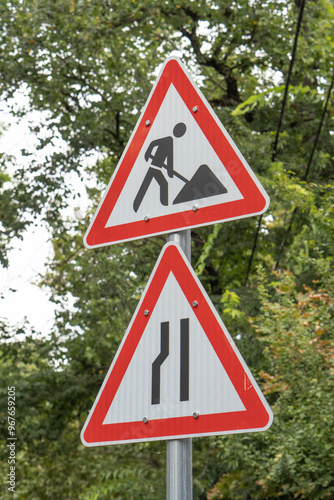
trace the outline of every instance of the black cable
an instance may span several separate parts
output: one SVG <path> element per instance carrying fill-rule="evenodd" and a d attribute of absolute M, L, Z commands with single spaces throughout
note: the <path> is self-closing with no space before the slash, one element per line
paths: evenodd
<path fill-rule="evenodd" d="M 249 276 L 251 269 L 252 263 L 256 248 L 260 229 L 262 221 L 263 215 L 264 214 L 261 214 L 258 220 L 257 228 L 254 240 L 253 245 L 251 256 L 249 261 L 244 286 L 246 286 L 248 281 Z"/>
<path fill-rule="evenodd" d="M 321 131 L 327 109 L 328 104 L 330 97 L 334 84 L 334 71 L 333 76 L 328 92 L 321 118 L 319 124 L 316 137 L 313 146 L 309 159 L 307 166 L 306 171 L 302 180 L 306 181 L 308 176 L 315 151 L 317 146 Z M 293 222 L 299 207 L 295 207 L 292 213 L 289 225 L 279 249 L 278 255 L 281 255 L 286 243 L 289 234 L 292 228 Z M 275 264 L 275 271 L 279 267 L 279 257 Z"/>
<path fill-rule="evenodd" d="M 323 123 L 327 109 L 329 100 L 330 99 L 330 95 L 332 91 L 334 83 L 334 71 L 331 83 L 328 92 L 325 104 L 321 118 L 319 124 L 316 137 L 313 146 L 312 150 L 307 166 L 305 174 L 302 180 L 306 182 L 309 172 L 310 168 L 313 158 L 314 154 L 320 135 Z"/>
<path fill-rule="evenodd" d="M 275 139 L 271 161 L 275 161 L 277 153 L 278 142 L 283 120 L 283 117 L 287 100 L 288 92 L 291 76 L 296 54 L 297 44 L 299 34 L 302 21 L 303 13 L 305 4 L 305 0 L 302 0 L 300 7 L 297 24 L 292 53 L 285 88 L 282 105 L 277 129 Z M 261 214 L 258 220 L 257 228 L 254 240 L 253 245 L 251 256 L 248 265 L 245 282 L 245 286 L 247 285 L 255 252 L 256 250 L 257 242 L 262 221 L 263 214 Z"/>
<path fill-rule="evenodd" d="M 274 144 L 273 149 L 272 158 L 272 162 L 276 160 L 278 142 L 283 120 L 283 117 L 287 100 L 288 93 L 293 66 L 295 59 L 297 44 L 298 39 L 302 20 L 305 3 L 305 0 L 302 0 L 298 17 L 296 30 L 293 48 L 287 78 L 280 115 Z"/>

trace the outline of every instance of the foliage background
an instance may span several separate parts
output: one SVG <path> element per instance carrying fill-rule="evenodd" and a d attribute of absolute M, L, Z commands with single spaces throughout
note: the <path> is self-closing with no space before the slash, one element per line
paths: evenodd
<path fill-rule="evenodd" d="M 12 164 L 12 159 L 2 153 L 0 181 L 0 260 L 5 267 L 11 242 L 42 217 L 52 232 L 54 255 L 40 285 L 50 287 L 53 301 L 58 305 L 55 325 L 46 339 L 26 325 L 22 330 L 2 322 L 0 346 L 2 478 L 8 473 L 6 445 L 7 386 L 17 386 L 17 487 L 13 499 L 49 499 L 165 498 L 165 442 L 84 449 L 79 440 L 80 430 L 119 344 L 164 241 L 164 236 L 88 251 L 83 247 L 82 235 L 125 146 L 154 81 L 158 66 L 171 54 L 179 55 L 193 74 L 201 89 L 269 194 L 272 204 L 263 218 L 251 218 L 193 230 L 192 264 L 274 410 L 274 425 L 265 433 L 193 439 L 194 499 L 301 498 L 330 498 L 334 495 L 333 404 L 333 102 L 332 98 L 334 10 L 332 0 L 241 0 L 229 3 L 222 0 L 179 1 L 91 0 L 4 0 L 1 5 L 0 50 L 1 98 L 8 101 L 18 89 L 27 89 L 30 109 L 43 111 L 43 123 L 33 129 L 41 151 L 61 137 L 67 146 L 40 161 L 28 149 L 29 167 Z M 73 204 L 74 193 L 69 181 L 73 174 L 89 186 L 90 212 L 68 217 L 66 207 Z M 28 110 L 12 111 L 21 116 Z M 9 494 L 4 483 L 2 496 Z M 286 107 L 282 109 L 286 89 Z"/>

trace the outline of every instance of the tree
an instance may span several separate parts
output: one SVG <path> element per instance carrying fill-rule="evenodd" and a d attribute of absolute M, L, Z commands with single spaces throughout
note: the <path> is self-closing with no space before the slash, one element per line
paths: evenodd
<path fill-rule="evenodd" d="M 307 287 L 298 292 L 294 275 L 290 272 L 279 272 L 276 276 L 277 282 L 265 283 L 261 274 L 258 288 L 261 302 L 260 314 L 255 320 L 255 328 L 265 346 L 263 352 L 267 366 L 259 375 L 264 382 L 263 386 L 264 392 L 271 402 L 275 416 L 272 432 L 257 436 L 252 440 L 249 436 L 236 439 L 218 440 L 216 451 L 218 459 L 227 465 L 225 473 L 209 495 L 209 499 L 230 498 L 244 498 L 246 493 L 253 498 L 274 498 L 278 496 L 285 498 L 331 498 L 334 486 L 332 471 L 333 457 L 333 397 L 333 344 L 331 340 L 333 324 L 332 278 L 328 272 L 329 261 L 318 261 L 323 281 L 317 290 Z"/>
<path fill-rule="evenodd" d="M 240 335 L 240 350 L 276 412 L 273 429 L 263 434 L 194 440 L 194 468 L 195 498 L 226 498 L 325 497 L 332 494 L 333 475 L 324 457 L 332 458 L 333 446 L 330 436 L 332 369 L 332 312 L 330 275 L 333 263 L 332 100 L 325 106 L 332 79 L 333 26 L 334 10 L 330 0 L 305 3 L 285 110 L 281 111 L 299 13 L 304 2 L 245 0 L 238 2 L 169 0 L 159 5 L 152 1 L 90 1 L 8 0 L 1 8 L 1 96 L 5 100 L 24 84 L 29 91 L 30 107 L 47 112 L 39 130 L 35 128 L 42 149 L 60 137 L 68 144 L 66 150 L 47 157 L 43 163 L 33 158 L 28 169 L 17 168 L 13 181 L 14 189 L 6 191 L 14 211 L 7 223 L 9 238 L 21 231 L 34 214 L 41 213 L 52 231 L 55 254 L 43 282 L 50 287 L 58 307 L 56 326 L 48 340 L 29 336 L 21 342 L 11 340 L 11 331 L 4 325 L 1 368 L 7 385 L 17 385 L 17 408 L 21 442 L 17 498 L 164 498 L 164 442 L 85 450 L 79 442 L 79 431 L 120 341 L 165 239 L 160 237 L 89 251 L 81 243 L 90 215 L 77 213 L 74 220 L 66 218 L 64 210 L 74 196 L 68 179 L 75 175 L 94 186 L 89 191 L 92 210 L 100 200 L 102 188 L 109 180 L 153 83 L 157 66 L 176 50 L 195 76 L 210 103 L 271 196 L 271 207 L 261 221 L 250 277 L 245 282 L 259 220 L 251 218 L 199 229 L 193 232 L 193 265 L 232 335 Z M 275 158 L 273 151 L 280 115 L 282 122 Z M 12 195 L 19 190 L 21 198 Z"/>

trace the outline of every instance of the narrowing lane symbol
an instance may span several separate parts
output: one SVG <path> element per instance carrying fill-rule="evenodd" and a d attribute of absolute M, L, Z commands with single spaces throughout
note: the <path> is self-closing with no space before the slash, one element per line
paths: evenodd
<path fill-rule="evenodd" d="M 152 364 L 152 393 L 151 404 L 153 405 L 160 404 L 161 370 L 161 367 L 169 355 L 169 321 L 165 322 L 161 322 L 160 329 L 160 352 L 159 354 Z M 189 318 L 180 319 L 180 401 L 189 401 Z"/>

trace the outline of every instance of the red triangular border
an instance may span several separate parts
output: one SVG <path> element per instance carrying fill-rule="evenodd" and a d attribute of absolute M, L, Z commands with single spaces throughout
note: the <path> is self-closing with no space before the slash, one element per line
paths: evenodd
<path fill-rule="evenodd" d="M 201 92 L 188 75 L 181 62 L 176 57 L 167 60 L 156 82 L 115 172 L 85 236 L 84 242 L 87 247 L 96 247 L 174 231 L 188 228 L 201 226 L 263 213 L 269 207 L 269 198 L 261 185 L 242 156 Z M 105 227 L 126 182 L 150 129 L 145 123 L 148 119 L 152 124 L 171 84 L 175 87 L 201 129 L 232 178 L 242 195 L 243 199 L 201 208 L 195 212 L 191 210 L 157 217 L 152 216 L 148 222 L 143 220 L 110 227 Z M 191 112 L 195 105 L 199 110 L 195 113 Z"/>
<path fill-rule="evenodd" d="M 174 438 L 206 435 L 225 434 L 266 430 L 272 423 L 272 413 L 255 381 L 201 284 L 178 246 L 173 243 L 167 243 L 163 249 L 127 331 L 102 386 L 81 434 L 82 443 L 88 446 Z M 102 424 L 140 341 L 150 317 L 144 315 L 144 310 L 153 311 L 171 271 L 174 275 L 190 305 L 196 300 L 199 304 L 193 310 L 237 392 L 246 410 L 227 413 L 201 415 L 196 419 L 190 416 L 147 421 L 146 425 L 143 421 L 112 424 Z"/>

